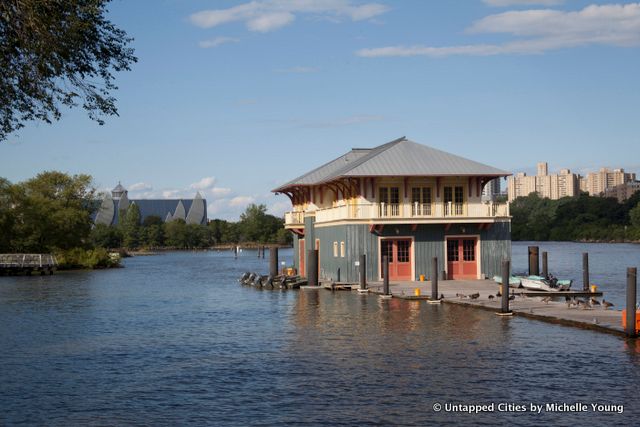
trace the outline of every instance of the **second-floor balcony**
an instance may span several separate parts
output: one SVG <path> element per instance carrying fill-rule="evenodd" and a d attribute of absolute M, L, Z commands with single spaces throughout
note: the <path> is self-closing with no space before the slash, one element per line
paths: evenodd
<path fill-rule="evenodd" d="M 315 223 L 322 223 L 346 220 L 358 220 L 367 221 L 374 220 L 378 223 L 430 223 L 465 222 L 484 222 L 489 219 L 509 218 L 509 207 L 507 203 L 457 203 L 450 202 L 446 203 L 382 203 L 350 204 L 315 210 Z M 304 212 L 288 212 L 285 216 L 286 225 L 290 227 L 304 223 Z"/>

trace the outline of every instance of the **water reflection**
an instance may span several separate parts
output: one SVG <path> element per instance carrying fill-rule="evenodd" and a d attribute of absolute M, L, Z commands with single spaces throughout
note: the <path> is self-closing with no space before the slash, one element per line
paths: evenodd
<path fill-rule="evenodd" d="M 639 343 L 603 334 L 518 318 L 502 319 L 488 311 L 445 305 L 429 305 L 422 301 L 380 300 L 377 296 L 325 291 L 266 291 L 238 285 L 237 278 L 245 271 L 266 272 L 269 262 L 248 254 L 235 260 L 231 254 L 214 252 L 129 259 L 125 269 L 93 273 L 61 274 L 29 281 L 22 278 L 0 278 L 0 392 L 3 423 L 52 424 L 251 425 L 307 424 L 312 425 L 422 425 L 511 424 L 535 426 L 548 423 L 571 426 L 579 423 L 632 425 L 640 403 L 634 386 L 640 384 Z M 434 413 L 431 408 L 434 402 L 568 402 L 576 400 L 625 403 L 625 414 L 615 417 L 599 414 L 486 414 L 478 415 Z"/>

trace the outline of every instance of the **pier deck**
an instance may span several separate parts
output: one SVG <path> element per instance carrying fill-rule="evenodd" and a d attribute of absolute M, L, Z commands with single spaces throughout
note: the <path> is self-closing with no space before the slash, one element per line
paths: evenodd
<path fill-rule="evenodd" d="M 563 296 L 590 297 L 601 297 L 603 292 L 592 292 L 575 291 L 546 293 L 536 292 L 529 293 L 524 289 L 510 288 L 516 295 L 515 299 L 510 302 L 510 309 L 516 315 L 545 321 L 601 331 L 625 336 L 621 322 L 622 316 L 621 307 L 613 307 L 607 310 L 600 306 L 587 309 L 574 307 L 569 308 Z M 499 296 L 490 301 L 489 295 L 496 295 L 499 285 L 489 280 L 466 281 L 462 280 L 447 280 L 438 282 L 438 294 L 444 296 L 443 303 L 462 305 L 499 312 L 501 307 L 501 302 Z M 431 292 L 431 282 L 400 282 L 390 284 L 390 291 L 394 297 L 412 300 L 421 299 L 429 299 Z M 367 285 L 371 291 L 377 293 L 382 293 L 382 282 L 372 282 Z M 456 294 L 463 294 L 467 296 L 476 292 L 480 294 L 479 299 L 461 298 Z M 542 301 L 543 296 L 553 296 L 552 300 L 546 303 Z M 415 288 L 420 288 L 420 296 L 415 296 Z"/>
<path fill-rule="evenodd" d="M 22 274 L 31 275 L 32 272 L 38 272 L 42 275 L 47 274 L 52 274 L 56 269 L 58 264 L 55 256 L 48 254 L 0 254 L 0 275 L 5 274 Z"/>

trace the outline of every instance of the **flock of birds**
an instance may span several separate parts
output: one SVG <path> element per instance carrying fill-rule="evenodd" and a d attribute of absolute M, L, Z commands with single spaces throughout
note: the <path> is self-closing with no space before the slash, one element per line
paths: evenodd
<path fill-rule="evenodd" d="M 564 296 L 568 308 L 573 308 L 592 309 L 598 306 L 606 310 L 614 306 L 614 304 L 608 301 L 603 298 L 601 302 L 593 297 L 583 299 L 574 297 Z M 477 300 L 481 297 L 479 292 L 475 292 L 475 293 L 467 295 L 460 293 L 456 293 L 456 297 L 463 299 Z M 514 301 L 518 295 L 521 298 L 528 298 L 524 292 L 517 293 L 513 292 L 509 296 L 509 300 Z M 547 304 L 552 301 L 553 297 L 550 295 L 542 298 L 541 302 Z M 488 295 L 488 300 L 491 301 L 502 296 L 500 292 L 495 295 L 492 294 Z M 444 298 L 444 294 L 439 297 Z"/>

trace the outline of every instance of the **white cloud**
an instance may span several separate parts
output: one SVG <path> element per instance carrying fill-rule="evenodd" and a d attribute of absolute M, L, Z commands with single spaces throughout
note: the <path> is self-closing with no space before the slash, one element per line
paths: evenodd
<path fill-rule="evenodd" d="M 282 73 L 312 73 L 317 71 L 317 69 L 313 67 L 297 66 L 281 69 L 274 70 L 277 72 Z"/>
<path fill-rule="evenodd" d="M 205 177 L 200 180 L 200 181 L 190 184 L 189 188 L 197 190 L 208 190 L 214 187 L 216 182 L 216 181 L 215 177 Z"/>
<path fill-rule="evenodd" d="M 229 195 L 233 191 L 229 188 L 212 188 L 210 191 L 211 194 L 216 197 L 223 197 Z"/>
<path fill-rule="evenodd" d="M 377 3 L 356 4 L 352 0 L 255 0 L 248 3 L 244 3 L 230 8 L 224 9 L 203 10 L 191 15 L 190 20 L 194 25 L 204 28 L 210 28 L 233 22 L 244 22 L 249 31 L 266 32 L 281 28 L 293 22 L 298 14 L 310 14 L 316 16 L 325 16 L 333 18 L 347 18 L 353 21 L 367 20 L 385 13 L 390 9 L 385 5 Z"/>
<path fill-rule="evenodd" d="M 618 4 L 606 5 L 590 5 L 579 11 L 571 12 L 547 9 L 539 10 L 511 11 L 488 16 L 474 23 L 466 32 L 474 34 L 487 33 L 499 33 L 526 38 L 499 44 L 476 44 L 438 47 L 428 46 L 392 46 L 358 50 L 356 54 L 363 57 L 419 56 L 438 57 L 457 55 L 465 55 L 486 56 L 504 54 L 538 54 L 551 50 L 592 45 L 605 45 L 623 47 L 635 47 L 640 45 L 640 2 L 623 5 Z"/>
<path fill-rule="evenodd" d="M 255 198 L 250 196 L 236 196 L 229 201 L 228 204 L 231 207 L 240 207 L 244 208 L 247 205 L 255 202 Z"/>
<path fill-rule="evenodd" d="M 153 189 L 153 187 L 149 184 L 142 182 L 141 182 L 130 185 L 128 189 L 130 191 L 149 191 Z"/>
<path fill-rule="evenodd" d="M 202 48 L 214 48 L 219 46 L 223 44 L 232 43 L 236 43 L 240 41 L 239 39 L 230 37 L 216 37 L 216 38 L 208 40 L 204 40 L 199 42 L 199 46 Z"/>
<path fill-rule="evenodd" d="M 288 12 L 274 12 L 272 13 L 267 13 L 259 15 L 254 18 L 248 20 L 246 24 L 248 29 L 251 31 L 264 32 L 268 32 L 282 27 L 287 25 L 295 20 L 295 15 Z"/>
<path fill-rule="evenodd" d="M 557 5 L 563 3 L 563 0 L 483 0 L 484 3 L 490 6 L 495 7 L 520 6 L 540 5 L 545 6 L 550 6 Z"/>

